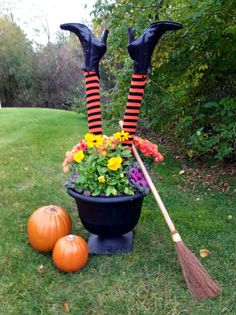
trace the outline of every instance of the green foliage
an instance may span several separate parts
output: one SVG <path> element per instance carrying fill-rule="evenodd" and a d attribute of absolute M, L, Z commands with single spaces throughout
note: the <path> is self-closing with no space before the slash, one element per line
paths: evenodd
<path fill-rule="evenodd" d="M 214 101 L 205 103 L 201 111 L 197 117 L 198 120 L 196 125 L 200 127 L 201 123 L 204 127 L 199 128 L 189 137 L 189 141 L 186 145 L 190 147 L 188 153 L 190 157 L 208 152 L 212 153 L 217 160 L 222 160 L 225 158 L 229 158 L 234 156 L 235 152 L 236 126 L 236 98 L 222 98 L 219 102 Z M 193 123 L 190 118 L 189 122 Z"/>
<path fill-rule="evenodd" d="M 66 100 L 72 110 L 77 112 L 78 113 L 83 114 L 85 113 L 85 109 L 87 105 L 86 102 L 85 85 L 81 84 L 82 80 L 83 82 L 82 77 L 81 79 L 77 86 L 71 86 L 71 87 L 68 92 L 67 98 Z"/>
<path fill-rule="evenodd" d="M 31 91 L 32 87 L 32 61 L 33 51 L 30 43 L 23 32 L 11 18 L 7 16 L 0 16 L 0 99 L 3 105 L 12 106 L 19 104 L 24 98 L 28 98 L 25 90 Z"/>
<path fill-rule="evenodd" d="M 121 116 L 126 102 L 132 69 L 132 62 L 128 56 L 127 47 L 127 28 L 131 25 L 138 37 L 150 23 L 159 20 L 171 20 L 183 23 L 184 28 L 177 32 L 165 34 L 153 55 L 152 62 L 152 72 L 149 77 L 149 83 L 146 88 L 142 108 L 141 117 L 147 128 L 151 128 L 175 140 L 181 152 L 191 157 L 213 157 L 217 160 L 235 157 L 234 148 L 235 126 L 232 121 L 235 114 L 236 74 L 235 52 L 236 53 L 235 1 L 216 0 L 192 1 L 179 0 L 173 1 L 128 1 L 118 0 L 112 3 L 105 1 L 97 1 L 94 13 L 96 17 L 95 25 L 106 26 L 111 32 L 108 42 L 108 48 L 107 57 L 104 61 L 106 69 L 110 71 L 114 78 L 111 82 L 110 87 L 112 92 L 107 94 L 112 112 L 106 111 L 107 117 Z M 218 103 L 217 111 L 211 110 L 211 120 L 214 124 L 210 125 L 205 104 L 212 102 Z M 197 130 L 201 130 L 201 137 L 197 136 Z M 230 109 L 225 113 L 225 106 Z"/>

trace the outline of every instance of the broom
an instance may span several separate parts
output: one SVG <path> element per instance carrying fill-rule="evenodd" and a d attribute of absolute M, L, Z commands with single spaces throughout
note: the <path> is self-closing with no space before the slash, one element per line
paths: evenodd
<path fill-rule="evenodd" d="M 199 300 L 208 298 L 212 298 L 218 296 L 221 292 L 220 288 L 217 285 L 213 280 L 208 274 L 202 265 L 192 252 L 188 248 L 181 239 L 180 234 L 176 230 L 174 225 L 159 195 L 156 188 L 153 183 L 143 162 L 133 143 L 132 148 L 133 152 L 141 168 L 147 182 L 161 211 L 168 226 L 170 230 L 176 249 L 178 259 L 181 266 L 184 278 L 186 282 L 187 286 L 191 293 L 193 297 Z"/>

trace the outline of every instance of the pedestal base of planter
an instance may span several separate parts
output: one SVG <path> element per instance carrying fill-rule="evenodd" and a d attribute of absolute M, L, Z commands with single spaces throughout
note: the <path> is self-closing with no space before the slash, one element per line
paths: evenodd
<path fill-rule="evenodd" d="M 89 254 L 102 254 L 109 255 L 123 253 L 131 252 L 133 249 L 133 232 L 131 231 L 127 233 L 117 237 L 102 237 L 91 233 L 88 239 Z"/>

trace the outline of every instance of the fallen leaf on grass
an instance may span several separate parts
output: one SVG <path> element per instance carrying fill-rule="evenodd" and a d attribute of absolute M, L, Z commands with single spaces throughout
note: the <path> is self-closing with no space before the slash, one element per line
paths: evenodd
<path fill-rule="evenodd" d="M 63 306 L 64 312 L 68 313 L 70 310 L 69 304 L 66 302 L 64 302 Z"/>
<path fill-rule="evenodd" d="M 208 256 L 209 252 L 209 250 L 205 249 L 201 249 L 200 251 L 200 255 L 203 259 L 204 258 L 207 256 Z"/>
<path fill-rule="evenodd" d="M 44 265 L 40 265 L 37 270 L 39 273 L 43 273 L 45 270 Z"/>

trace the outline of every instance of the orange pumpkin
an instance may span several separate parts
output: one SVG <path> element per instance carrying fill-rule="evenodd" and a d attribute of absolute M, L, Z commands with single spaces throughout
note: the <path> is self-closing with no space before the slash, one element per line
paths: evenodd
<path fill-rule="evenodd" d="M 59 239 L 56 243 L 54 247 L 52 257 L 55 264 L 61 271 L 68 272 L 73 272 L 78 270 L 84 267 L 87 262 L 88 258 L 88 247 L 86 241 L 82 237 L 74 235 L 68 235 Z"/>
<path fill-rule="evenodd" d="M 52 250 L 57 240 L 63 236 L 70 234 L 72 229 L 72 226 L 70 217 L 66 210 L 58 206 L 52 205 L 48 206 L 45 206 L 35 210 L 31 216 L 28 221 L 28 239 L 33 248 L 41 252 L 48 252 Z"/>

